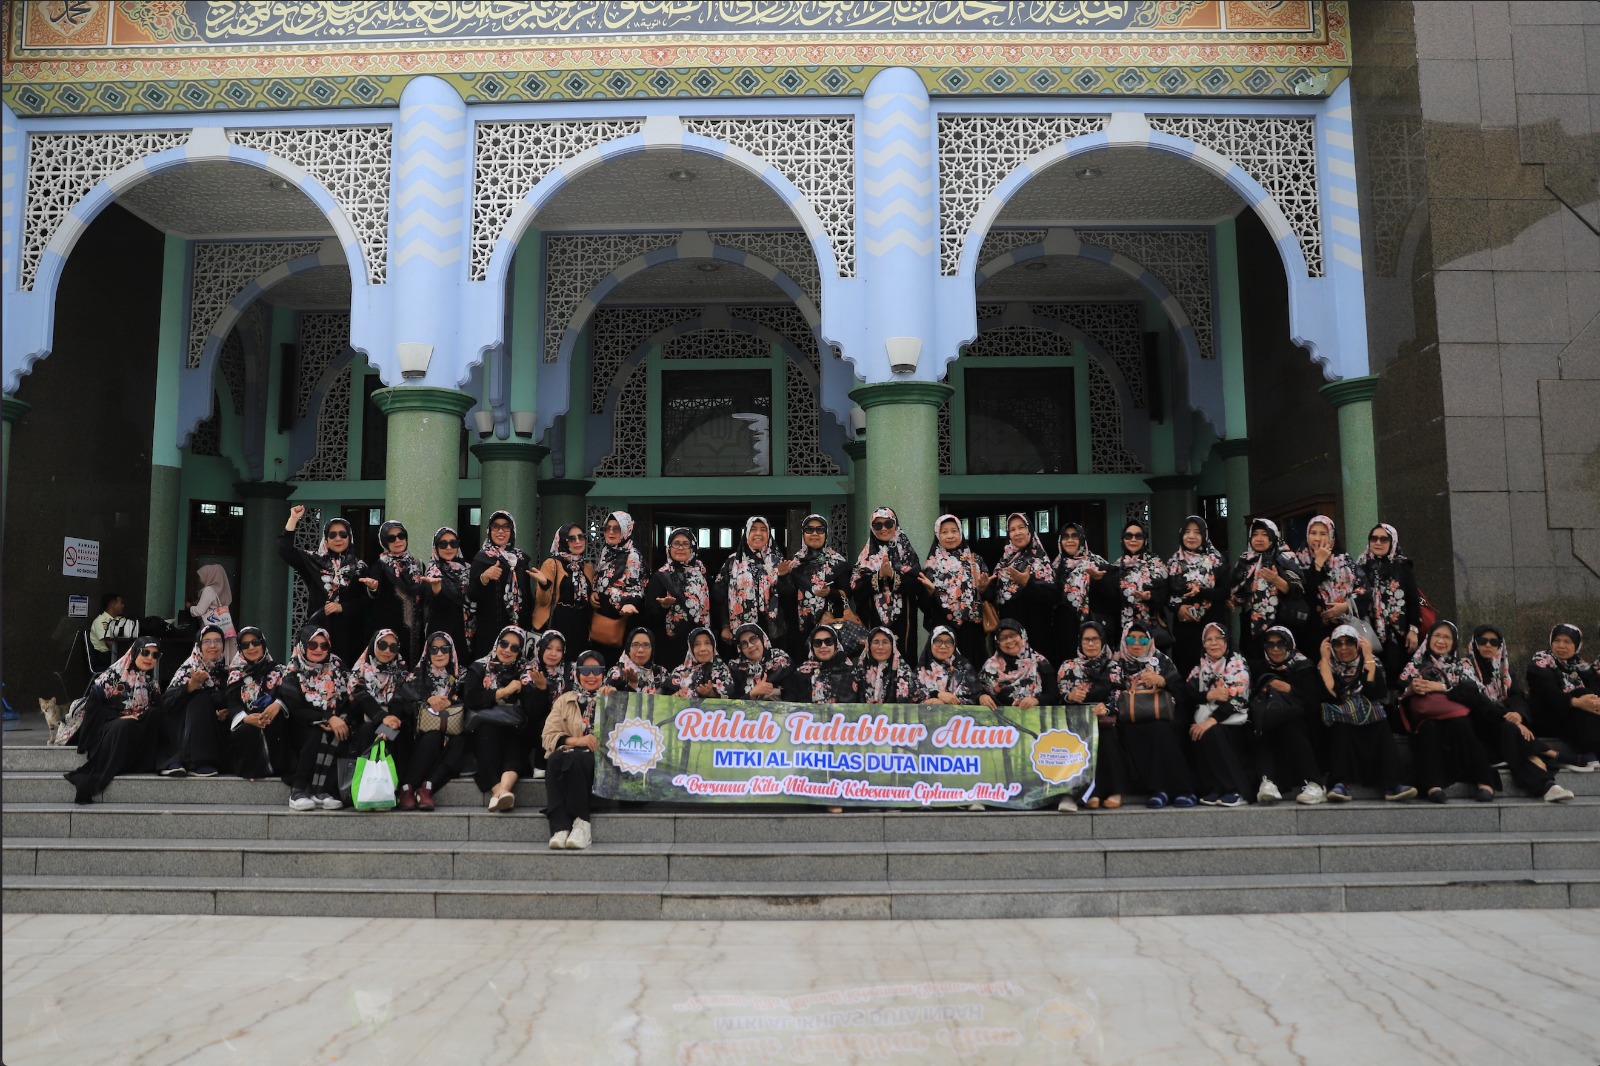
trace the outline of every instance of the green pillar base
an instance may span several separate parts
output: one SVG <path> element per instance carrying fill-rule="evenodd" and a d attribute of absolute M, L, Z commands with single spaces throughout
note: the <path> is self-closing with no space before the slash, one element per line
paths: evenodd
<path fill-rule="evenodd" d="M 1158 545 L 1165 547 L 1169 542 L 1174 545 L 1171 550 L 1175 550 L 1182 524 L 1188 516 L 1198 512 L 1196 490 L 1199 478 L 1185 473 L 1147 478 L 1144 483 L 1152 490 L 1151 511 L 1152 534 Z"/>
<path fill-rule="evenodd" d="M 1363 533 L 1370 531 L 1378 522 L 1379 509 L 1372 410 L 1372 400 L 1380 380 L 1377 376 L 1364 376 L 1329 383 L 1318 390 L 1336 407 L 1340 439 L 1340 463 L 1342 490 L 1341 528 L 1348 531 L 1339 540 L 1348 547 L 1364 543 Z"/>
<path fill-rule="evenodd" d="M 8 486 L 10 442 L 12 423 L 18 420 L 31 409 L 29 404 L 11 396 L 0 397 L 0 414 L 3 414 L 3 429 L 0 429 L 0 508 L 3 508 L 6 497 L 6 486 Z"/>
<path fill-rule="evenodd" d="M 557 527 L 575 523 L 584 526 L 586 521 L 586 497 L 594 486 L 594 481 L 583 479 L 554 478 L 537 481 L 537 490 L 540 503 L 540 529 L 541 542 L 535 546 L 541 556 L 544 552 Z"/>
<path fill-rule="evenodd" d="M 476 397 L 456 390 L 405 385 L 377 390 L 372 398 L 388 419 L 386 518 L 402 521 L 421 544 L 439 527 L 456 525 L 459 505 L 459 454 L 464 414 L 478 402 Z"/>
<path fill-rule="evenodd" d="M 871 508 L 868 503 L 868 473 L 869 467 L 867 443 L 864 437 L 845 441 L 844 449 L 851 460 L 852 490 L 850 505 L 849 527 L 846 531 L 845 543 L 856 545 L 858 540 L 864 545 Z"/>
<path fill-rule="evenodd" d="M 284 658 L 288 652 L 289 583 L 292 579 L 277 555 L 276 544 L 287 517 L 288 508 L 285 502 L 298 486 L 279 482 L 235 482 L 234 488 L 244 505 L 244 534 L 233 613 L 236 626 L 253 625 L 261 629 L 278 658 Z"/>
<path fill-rule="evenodd" d="M 868 425 L 867 439 L 872 443 L 873 452 L 867 475 L 866 506 L 858 508 L 864 519 L 877 507 L 888 506 L 895 510 L 904 531 L 919 551 L 933 539 L 934 523 L 940 511 L 938 456 L 938 410 L 955 391 L 948 385 L 926 382 L 891 382 L 858 387 L 849 395 L 866 413 Z"/>
<path fill-rule="evenodd" d="M 175 612 L 174 592 L 179 555 L 184 553 L 184 546 L 178 543 L 179 511 L 182 471 L 176 467 L 154 464 L 151 468 L 149 524 L 148 528 L 146 585 L 141 614 L 172 617 Z"/>
<path fill-rule="evenodd" d="M 480 460 L 481 472 L 480 506 L 486 523 L 488 515 L 497 510 L 505 510 L 518 520 L 518 527 L 526 541 L 522 546 L 524 551 L 531 551 L 541 542 L 539 520 L 537 486 L 537 465 L 548 453 L 547 447 L 529 442 L 488 440 L 473 445 L 470 450 Z"/>

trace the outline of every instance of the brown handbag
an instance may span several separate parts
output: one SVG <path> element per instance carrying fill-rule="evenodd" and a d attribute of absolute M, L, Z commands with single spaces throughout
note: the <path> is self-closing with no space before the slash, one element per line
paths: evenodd
<path fill-rule="evenodd" d="M 565 569 L 558 560 L 551 558 L 541 565 L 539 572 L 552 580 L 548 588 L 541 585 L 535 580 L 533 583 L 534 603 L 531 617 L 532 629 L 541 631 L 547 628 L 560 588 L 566 577 Z"/>
<path fill-rule="evenodd" d="M 589 636 L 592 642 L 609 647 L 621 647 L 625 633 L 625 622 L 621 617 L 611 618 L 596 611 L 592 614 L 589 632 Z"/>
<path fill-rule="evenodd" d="M 419 706 L 416 722 L 417 733 L 440 732 L 442 723 L 444 733 L 448 736 L 460 735 L 465 730 L 467 716 L 462 704 L 452 704 L 442 712 L 436 711 L 425 702 Z"/>
<path fill-rule="evenodd" d="M 1172 720 L 1173 716 L 1171 700 L 1162 689 L 1151 692 L 1139 692 L 1125 691 L 1119 697 L 1117 703 L 1117 716 L 1120 722 L 1135 723 L 1156 720 Z"/>
<path fill-rule="evenodd" d="M 984 632 L 992 634 L 999 629 L 1000 617 L 997 609 L 991 601 L 984 599 L 981 603 L 981 621 Z M 975 587 L 979 576 L 978 566 L 975 561 L 972 566 Z"/>

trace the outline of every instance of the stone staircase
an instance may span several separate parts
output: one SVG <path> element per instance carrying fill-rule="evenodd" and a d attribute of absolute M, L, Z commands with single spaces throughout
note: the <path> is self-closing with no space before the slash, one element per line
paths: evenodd
<path fill-rule="evenodd" d="M 515 812 L 489 815 L 470 780 L 450 784 L 433 813 L 290 812 L 282 784 L 226 778 L 171 780 L 152 776 L 118 779 L 94 806 L 76 807 L 61 773 L 81 760 L 70 750 L 10 742 L 3 747 L 3 907 L 6 912 L 36 912 L 640 919 L 1039 917 L 1600 906 L 1600 773 L 1558 775 L 1579 797 L 1561 806 L 1517 797 L 1477 804 L 1458 786 L 1449 804 L 1385 804 L 1363 789 L 1354 804 L 1148 811 L 1135 803 L 1117 812 L 853 812 L 833 817 L 810 808 L 632 807 L 597 812 L 594 846 L 586 852 L 549 851 L 541 782 L 521 783 Z"/>

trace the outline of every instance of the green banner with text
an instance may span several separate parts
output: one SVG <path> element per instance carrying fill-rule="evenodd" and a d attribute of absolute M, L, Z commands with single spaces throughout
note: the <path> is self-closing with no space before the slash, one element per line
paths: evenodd
<path fill-rule="evenodd" d="M 806 803 L 830 806 L 919 807 L 981 804 L 1016 809 L 1036 809 L 1064 795 L 1081 795 L 1093 780 L 1097 743 L 1097 725 L 1090 709 L 1079 705 L 990 710 L 982 707 L 908 704 L 813 705 L 616 693 L 599 699 L 593 727 L 601 742 L 596 763 L 595 795 L 631 801 L 762 803 Z"/>

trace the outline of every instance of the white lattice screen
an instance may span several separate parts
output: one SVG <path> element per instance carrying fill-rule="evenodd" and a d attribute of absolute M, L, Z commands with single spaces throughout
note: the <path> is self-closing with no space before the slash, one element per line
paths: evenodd
<path fill-rule="evenodd" d="M 319 239 L 294 241 L 265 241 L 195 242 L 192 246 L 189 326 L 186 366 L 191 369 L 200 367 L 207 338 L 226 308 L 250 283 L 263 274 L 292 260 L 316 253 L 323 242 Z"/>

